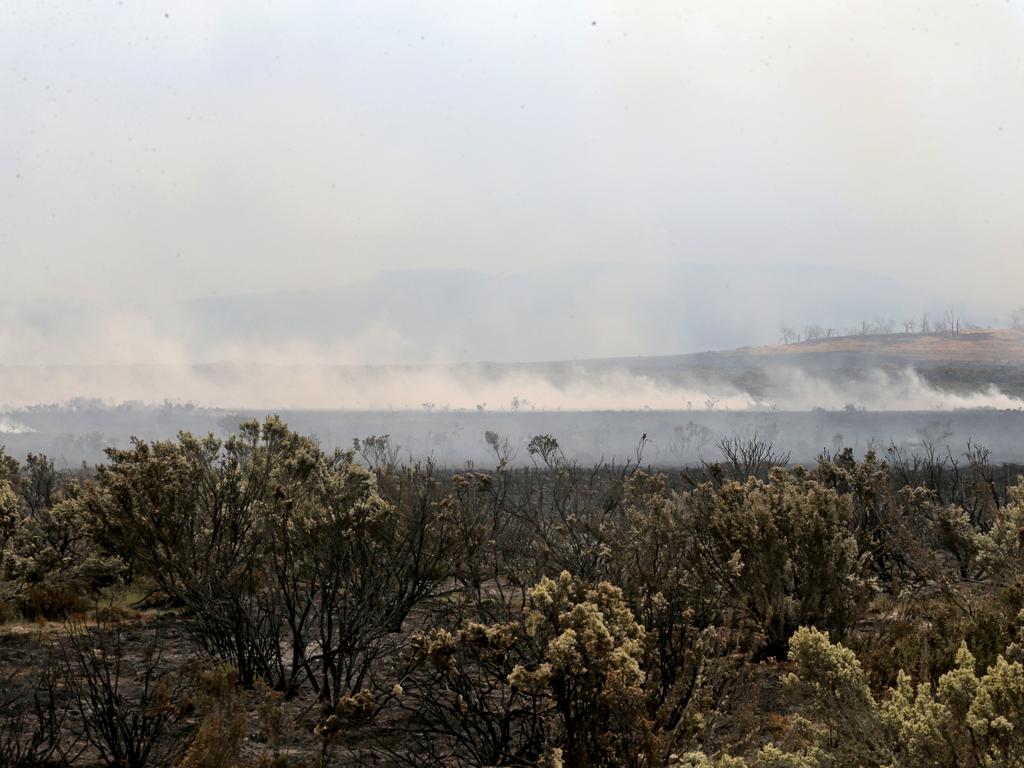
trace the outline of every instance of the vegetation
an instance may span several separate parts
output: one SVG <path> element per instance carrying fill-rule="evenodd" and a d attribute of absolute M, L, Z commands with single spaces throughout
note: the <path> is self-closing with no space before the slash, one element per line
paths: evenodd
<path fill-rule="evenodd" d="M 626 465 L 579 466 L 545 433 L 528 441 L 529 467 L 513 466 L 514 447 L 496 432 L 485 435 L 497 469 L 449 471 L 427 462 L 405 466 L 386 435 L 357 440 L 352 451 L 329 452 L 276 419 L 245 423 L 228 439 L 190 436 L 110 450 L 96 469 L 60 473 L 46 457 L 29 455 L 22 464 L 0 453 L 0 758 L 11 766 L 326 766 L 330 765 L 795 768 L 1024 765 L 1024 487 L 1014 468 L 992 466 L 985 450 L 972 444 L 957 458 L 897 446 L 861 457 L 839 447 L 810 466 L 789 466 L 788 456 L 758 439 L 722 441 L 721 460 L 667 474 L 644 466 L 644 440 Z"/>

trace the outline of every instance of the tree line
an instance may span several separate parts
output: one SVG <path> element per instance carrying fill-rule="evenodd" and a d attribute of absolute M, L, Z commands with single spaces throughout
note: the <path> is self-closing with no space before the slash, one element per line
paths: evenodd
<path fill-rule="evenodd" d="M 892 318 L 876 318 L 861 321 L 858 325 L 842 329 L 816 323 L 807 324 L 799 327 L 785 323 L 780 324 L 780 340 L 784 345 L 842 336 L 868 336 L 901 334 L 935 334 L 951 336 L 959 336 L 963 331 L 978 330 L 987 327 L 963 318 L 958 310 L 950 309 L 936 316 L 925 312 L 916 318 L 909 317 L 899 322 Z M 1024 330 L 1024 307 L 1011 312 L 1009 319 L 1009 328 L 1016 330 Z"/>

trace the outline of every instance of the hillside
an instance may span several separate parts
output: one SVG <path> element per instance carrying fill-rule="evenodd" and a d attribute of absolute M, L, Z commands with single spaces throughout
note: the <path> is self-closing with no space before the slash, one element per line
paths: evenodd
<path fill-rule="evenodd" d="M 902 334 L 847 336 L 817 339 L 798 343 L 742 349 L 729 352 L 712 352 L 708 356 L 726 358 L 731 356 L 748 359 L 809 363 L 840 359 L 845 362 L 854 361 L 932 366 L 954 364 L 979 365 L 1024 365 L 1024 330 L 984 329 L 963 332 L 957 335 L 935 334 Z M 688 356 L 699 359 L 704 355 Z"/>
<path fill-rule="evenodd" d="M 909 365 L 932 366 L 956 364 L 971 365 L 1024 365 L 1024 330 L 1006 329 L 981 329 L 964 331 L 954 336 L 936 333 L 842 335 L 786 344 L 751 346 L 684 354 L 609 358 L 584 361 L 590 363 L 648 367 L 653 366 L 697 368 L 711 366 L 764 365 L 778 364 L 808 366 L 860 365 Z"/>
<path fill-rule="evenodd" d="M 1024 331 L 1005 329 L 968 330 L 956 336 L 941 334 L 903 334 L 840 336 L 788 344 L 750 347 L 690 354 L 591 360 L 580 363 L 554 363 L 543 366 L 551 375 L 568 374 L 575 366 L 582 365 L 593 371 L 624 369 L 633 374 L 673 383 L 696 381 L 709 384 L 727 384 L 758 398 L 776 396 L 789 377 L 781 374 L 795 372 L 839 386 L 875 378 L 880 372 L 893 377 L 911 370 L 928 384 L 940 390 L 958 393 L 981 392 L 993 387 L 1010 396 L 1024 398 Z"/>

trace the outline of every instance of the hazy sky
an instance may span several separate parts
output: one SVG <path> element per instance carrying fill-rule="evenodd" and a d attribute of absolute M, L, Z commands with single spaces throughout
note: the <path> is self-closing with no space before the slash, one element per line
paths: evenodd
<path fill-rule="evenodd" d="M 338 284 L 382 270 L 423 266 L 468 267 L 499 273 L 542 265 L 595 261 L 714 261 L 836 264 L 921 282 L 923 292 L 953 287 L 1005 307 L 1024 301 L 1024 0 L 846 0 L 679 0 L 675 2 L 484 2 L 370 2 L 67 0 L 60 2 L 0 1 L 0 301 L 76 295 L 165 299 Z"/>

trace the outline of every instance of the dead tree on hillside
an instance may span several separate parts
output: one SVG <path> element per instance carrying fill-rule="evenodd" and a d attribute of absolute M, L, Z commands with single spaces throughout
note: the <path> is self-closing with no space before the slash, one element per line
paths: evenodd
<path fill-rule="evenodd" d="M 945 313 L 945 330 L 952 336 L 960 335 L 961 327 L 961 320 L 958 314 L 954 310 L 950 309 Z"/>

